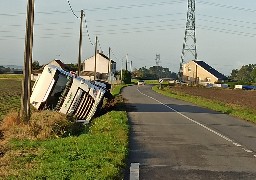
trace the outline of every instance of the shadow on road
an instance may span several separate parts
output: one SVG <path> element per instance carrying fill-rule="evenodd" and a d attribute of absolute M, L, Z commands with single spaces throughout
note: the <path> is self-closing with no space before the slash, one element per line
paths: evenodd
<path fill-rule="evenodd" d="M 217 112 L 206 108 L 203 108 L 191 105 L 184 105 L 170 104 L 166 104 L 168 107 L 165 106 L 161 104 L 141 104 L 135 103 L 137 104 L 131 103 L 126 103 L 126 108 L 127 112 L 172 112 L 173 110 L 173 109 L 179 112 L 198 113 L 203 113 L 218 114 L 222 114 L 221 112 Z M 168 108 L 169 106 L 171 108 Z"/>

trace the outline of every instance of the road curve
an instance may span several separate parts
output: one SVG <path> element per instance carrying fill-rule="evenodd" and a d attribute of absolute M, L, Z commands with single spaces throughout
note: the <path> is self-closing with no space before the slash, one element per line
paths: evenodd
<path fill-rule="evenodd" d="M 219 179 L 256 179 L 256 125 L 207 109 L 198 107 L 192 104 L 160 95 L 151 90 L 151 86 L 134 86 L 125 87 L 122 94 L 126 101 L 129 119 L 131 124 L 129 164 L 134 164 L 139 163 L 139 180 L 176 179 L 210 179 L 214 180 Z M 128 175 L 125 179 L 129 179 Z"/>

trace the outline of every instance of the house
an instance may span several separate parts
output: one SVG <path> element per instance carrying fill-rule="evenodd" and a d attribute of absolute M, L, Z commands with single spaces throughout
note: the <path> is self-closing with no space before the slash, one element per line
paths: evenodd
<path fill-rule="evenodd" d="M 228 79 L 227 78 L 227 77 L 222 74 L 212 67 L 203 61 L 193 60 L 183 65 L 183 81 L 188 82 L 192 84 L 213 84 L 219 82 L 223 82 Z"/>
<path fill-rule="evenodd" d="M 66 70 L 66 66 L 62 61 L 58 59 L 55 59 L 53 60 L 46 65 L 54 65 L 63 69 Z"/>
<path fill-rule="evenodd" d="M 112 59 L 111 62 L 108 57 L 102 53 L 98 51 L 96 55 L 96 79 L 104 80 L 106 81 L 115 80 L 114 74 L 116 73 L 116 61 L 115 63 Z M 92 56 L 84 61 L 82 64 L 83 69 L 81 73 L 81 76 L 86 79 L 92 80 L 94 79 L 95 63 L 95 56 Z M 111 74 L 109 77 L 109 72 L 111 68 Z M 110 68 L 109 66 L 110 64 Z"/>
<path fill-rule="evenodd" d="M 51 61 L 46 65 L 54 65 L 61 68 L 65 70 L 69 70 L 68 69 L 64 63 L 60 60 L 56 59 L 55 59 Z M 33 70 L 31 75 L 31 79 L 32 81 L 36 81 L 36 79 L 42 74 L 45 64 L 44 66 L 37 70 Z"/>

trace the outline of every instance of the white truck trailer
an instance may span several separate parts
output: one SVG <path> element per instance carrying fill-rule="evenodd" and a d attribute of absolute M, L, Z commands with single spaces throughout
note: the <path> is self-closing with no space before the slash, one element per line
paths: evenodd
<path fill-rule="evenodd" d="M 101 107 L 104 96 L 107 90 L 106 84 L 101 82 L 93 81 L 89 81 L 82 78 L 74 75 L 56 66 L 52 65 L 48 65 L 44 67 L 43 72 L 36 81 L 32 89 L 32 94 L 30 100 L 31 103 L 36 109 L 41 110 L 48 109 L 58 111 L 65 114 L 73 116 L 80 122 L 88 123 L 94 115 L 97 109 Z"/>

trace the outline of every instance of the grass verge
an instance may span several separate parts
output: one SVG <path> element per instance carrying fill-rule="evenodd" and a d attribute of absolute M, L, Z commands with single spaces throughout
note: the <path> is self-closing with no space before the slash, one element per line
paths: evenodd
<path fill-rule="evenodd" d="M 211 100 L 204 98 L 196 96 L 194 96 L 171 90 L 170 88 L 166 87 L 160 90 L 158 87 L 159 86 L 153 86 L 152 89 L 157 92 L 163 95 L 174 98 L 193 103 L 194 104 L 210 109 L 227 114 L 246 120 L 252 122 L 256 123 L 256 113 L 254 109 L 251 109 L 232 104 L 226 104 L 222 102 L 218 101 Z"/>
<path fill-rule="evenodd" d="M 101 116 L 93 120 L 89 127 L 85 128 L 81 134 L 76 136 L 69 136 L 60 138 L 56 137 L 53 137 L 45 139 L 37 139 L 33 140 L 29 139 L 20 139 L 14 138 L 6 143 L 6 145 L 0 154 L 0 179 L 101 179 L 122 179 L 124 168 L 125 170 L 125 161 L 128 151 L 128 120 L 126 112 L 122 108 L 120 100 L 122 98 L 118 98 L 117 105 L 112 110 Z M 123 86 L 118 86 L 113 89 L 113 95 L 118 94 Z"/>
<path fill-rule="evenodd" d="M 124 84 L 122 85 L 114 85 L 112 90 L 111 93 L 113 96 L 116 96 L 120 94 L 123 87 L 128 86 Z"/>
<path fill-rule="evenodd" d="M 23 77 L 23 75 L 21 74 L 0 74 L 0 79 L 22 79 Z"/>

